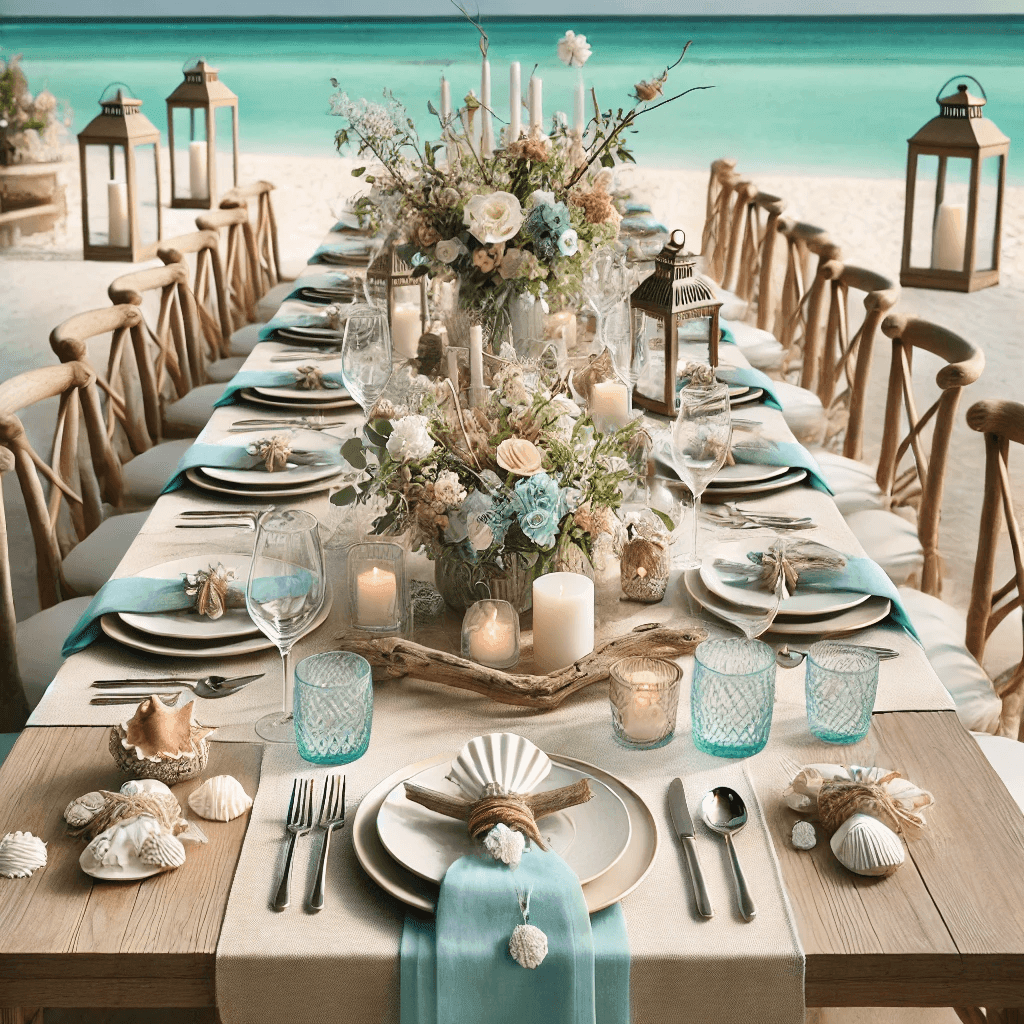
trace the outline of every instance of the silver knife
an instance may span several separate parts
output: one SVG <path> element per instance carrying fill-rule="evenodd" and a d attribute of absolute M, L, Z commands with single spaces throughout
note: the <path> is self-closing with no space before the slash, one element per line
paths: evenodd
<path fill-rule="evenodd" d="M 705 885 L 698 857 L 693 823 L 688 807 L 682 780 L 676 777 L 671 783 L 669 789 L 669 808 L 675 829 L 680 838 L 686 857 L 687 866 L 691 879 L 698 911 L 704 918 L 713 917 L 713 909 Z"/>

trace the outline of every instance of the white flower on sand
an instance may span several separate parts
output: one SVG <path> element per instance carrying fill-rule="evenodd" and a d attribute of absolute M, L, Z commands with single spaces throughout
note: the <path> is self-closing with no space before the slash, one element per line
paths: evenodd
<path fill-rule="evenodd" d="M 568 66 L 581 68 L 591 55 L 592 49 L 588 43 L 585 35 L 578 35 L 569 29 L 558 42 L 557 46 L 559 59 Z"/>
<path fill-rule="evenodd" d="M 555 205 L 555 197 L 553 192 L 538 189 L 533 191 L 527 198 L 526 203 L 527 210 L 542 204 Z"/>
<path fill-rule="evenodd" d="M 453 238 L 440 241 L 436 244 L 434 252 L 435 258 L 442 263 L 449 264 L 453 262 L 460 254 L 465 251 L 465 247 L 458 238 Z"/>
<path fill-rule="evenodd" d="M 467 496 L 467 492 L 462 486 L 456 473 L 452 471 L 443 471 L 438 474 L 434 484 L 434 495 L 435 501 L 441 502 L 449 509 L 458 509 Z"/>
<path fill-rule="evenodd" d="M 422 460 L 434 450 L 434 442 L 428 432 L 428 417 L 420 415 L 411 415 L 398 420 L 394 425 L 386 446 L 389 453 L 393 458 L 404 462 Z"/>
<path fill-rule="evenodd" d="M 524 219 L 521 206 L 517 197 L 507 192 L 497 191 L 486 195 L 475 195 L 468 200 L 464 210 L 464 222 L 474 237 L 484 244 L 492 244 L 504 242 L 511 238 L 519 231 Z"/>

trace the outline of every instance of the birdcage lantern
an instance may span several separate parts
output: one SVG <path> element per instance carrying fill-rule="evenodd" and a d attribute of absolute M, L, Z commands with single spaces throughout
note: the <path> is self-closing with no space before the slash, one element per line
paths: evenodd
<path fill-rule="evenodd" d="M 141 112 L 142 103 L 124 83 L 113 83 L 105 89 L 99 100 L 101 111 L 78 135 L 82 202 L 84 259 L 132 262 L 154 258 L 162 232 L 160 161 L 160 132 Z"/>
<path fill-rule="evenodd" d="M 416 358 L 420 336 L 428 330 L 427 274 L 415 274 L 415 268 L 399 255 L 397 244 L 391 242 L 385 246 L 366 270 L 366 285 L 368 296 L 374 304 L 387 309 L 393 347 L 396 356 L 407 359 Z"/>
<path fill-rule="evenodd" d="M 982 112 L 987 100 L 983 86 L 971 76 L 959 75 L 946 82 L 935 96 L 941 112 L 908 140 L 906 198 L 901 271 L 901 285 L 968 292 L 998 284 L 1005 174 L 1009 140 Z M 943 96 L 943 90 L 958 78 L 967 78 L 976 84 L 982 96 L 972 95 L 967 84 L 958 84 L 956 91 Z"/>
<path fill-rule="evenodd" d="M 166 100 L 171 173 L 171 207 L 209 209 L 216 207 L 221 192 L 238 185 L 239 148 L 238 133 L 238 97 L 218 78 L 218 71 L 203 58 L 186 62 L 183 80 Z M 226 149 L 230 140 L 230 163 Z M 218 182 L 218 170 L 224 180 Z M 224 152 L 217 151 L 219 143 Z"/>
<path fill-rule="evenodd" d="M 664 415 L 674 416 L 677 407 L 679 343 L 706 345 L 710 365 L 718 366 L 719 322 L 720 302 L 702 278 L 695 274 L 696 256 L 685 251 L 685 234 L 677 229 L 655 259 L 655 270 L 633 292 L 630 299 L 632 340 L 632 359 L 636 380 L 633 395 L 634 404 Z"/>

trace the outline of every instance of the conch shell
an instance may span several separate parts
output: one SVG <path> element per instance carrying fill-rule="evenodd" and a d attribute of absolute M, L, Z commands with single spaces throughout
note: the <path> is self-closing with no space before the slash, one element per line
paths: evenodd
<path fill-rule="evenodd" d="M 499 466 L 518 477 L 530 477 L 542 471 L 542 457 L 540 451 L 531 441 L 521 438 L 507 438 L 498 445 L 496 452 L 496 460 Z"/>
<path fill-rule="evenodd" d="M 245 792 L 241 784 L 231 775 L 219 775 L 207 780 L 188 797 L 188 805 L 196 813 L 205 819 L 226 822 L 230 821 L 244 813 L 252 804 L 252 800 Z"/>
<path fill-rule="evenodd" d="M 218 562 L 215 566 L 211 564 L 207 570 L 200 570 L 193 574 L 183 573 L 183 584 L 186 595 L 195 599 L 195 606 L 197 613 L 215 620 L 222 617 L 227 606 L 229 585 L 235 578 L 235 573 Z"/>
<path fill-rule="evenodd" d="M 172 784 L 198 775 L 206 766 L 209 755 L 208 736 L 215 730 L 201 726 L 194 720 L 194 700 L 179 709 L 168 708 L 155 696 L 141 702 L 131 720 L 111 729 L 110 749 L 119 768 L 127 774 L 157 779 Z"/>
<path fill-rule="evenodd" d="M 834 834 L 830 843 L 833 852 L 842 865 L 854 873 L 866 876 L 888 876 L 895 872 L 905 860 L 905 851 L 899 836 L 885 825 L 869 815 L 858 813 L 847 819 Z"/>

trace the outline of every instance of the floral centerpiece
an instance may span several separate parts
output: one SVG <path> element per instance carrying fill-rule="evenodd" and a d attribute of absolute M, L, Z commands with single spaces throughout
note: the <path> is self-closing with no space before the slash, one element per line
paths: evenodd
<path fill-rule="evenodd" d="M 61 160 L 61 148 L 72 120 L 72 113 L 66 104 L 60 106 L 52 93 L 44 89 L 33 97 L 22 69 L 20 54 L 6 60 L 0 59 L 0 166 L 24 163 L 41 163 Z"/>

